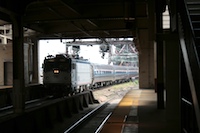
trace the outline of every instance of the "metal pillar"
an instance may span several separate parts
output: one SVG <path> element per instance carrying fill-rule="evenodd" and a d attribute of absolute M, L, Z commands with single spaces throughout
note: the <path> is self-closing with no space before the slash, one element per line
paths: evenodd
<path fill-rule="evenodd" d="M 156 48 L 157 58 L 157 84 L 156 88 L 157 94 L 157 108 L 160 109 L 164 109 L 164 71 L 163 64 L 164 66 L 163 59 L 163 41 L 158 39 L 157 37 L 157 44 Z M 156 18 L 157 29 L 157 33 L 162 33 L 162 15 L 159 13 L 157 13 Z"/>
<path fill-rule="evenodd" d="M 39 72 L 38 67 L 39 62 L 38 59 L 38 40 L 36 39 L 34 39 L 33 42 L 34 43 L 33 48 L 33 78 L 32 82 L 34 83 L 38 83 L 39 81 L 39 79 L 38 70 Z"/>
<path fill-rule="evenodd" d="M 22 18 L 18 16 L 13 18 L 13 26 L 12 24 L 13 32 L 13 100 L 14 112 L 17 113 L 23 113 L 25 108 L 25 93 L 24 68 L 24 53 L 23 36 L 23 31 Z"/>
<path fill-rule="evenodd" d="M 180 98 L 181 100 L 180 88 L 180 65 L 181 61 L 180 54 L 180 48 L 178 36 L 176 33 L 170 33 L 168 39 L 166 39 L 165 44 L 164 50 L 165 56 L 165 79 L 166 95 L 166 99 L 167 125 L 168 132 L 177 132 L 175 133 L 181 132 L 181 103 Z"/>

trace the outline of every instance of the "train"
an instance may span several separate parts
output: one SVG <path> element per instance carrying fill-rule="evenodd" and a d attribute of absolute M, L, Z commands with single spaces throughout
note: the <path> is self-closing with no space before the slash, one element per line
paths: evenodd
<path fill-rule="evenodd" d="M 137 67 L 125 66 L 121 66 L 100 64 L 92 63 L 85 59 L 80 58 L 71 56 L 66 54 L 58 54 L 54 56 L 49 56 L 45 57 L 43 65 L 43 83 L 44 87 L 48 89 L 48 92 L 52 93 L 52 94 L 60 96 L 64 94 L 67 95 L 71 95 L 75 93 L 80 93 L 86 90 L 90 89 L 94 89 L 99 87 L 102 86 L 110 85 L 116 83 L 120 83 L 126 81 L 132 80 L 134 78 L 138 76 L 138 69 Z"/>

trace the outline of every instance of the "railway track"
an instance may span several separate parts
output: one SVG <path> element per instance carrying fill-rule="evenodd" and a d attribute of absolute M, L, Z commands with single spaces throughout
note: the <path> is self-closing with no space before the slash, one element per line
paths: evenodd
<path fill-rule="evenodd" d="M 108 119 L 111 115 L 113 111 L 120 101 L 122 97 L 113 97 L 101 105 L 92 110 L 86 114 L 81 118 L 68 127 L 64 132 L 65 133 L 87 133 L 85 132 L 92 133 L 99 133 L 101 130 L 104 124 Z"/>
<path fill-rule="evenodd" d="M 100 133 L 105 124 L 112 116 L 115 110 L 118 106 L 122 99 L 127 93 L 128 92 L 133 89 L 132 87 L 128 86 L 127 87 L 123 86 L 117 87 L 119 88 L 111 87 L 105 87 L 105 88 L 98 91 L 99 90 L 95 90 L 93 95 L 97 96 L 96 98 L 101 100 L 106 103 L 106 106 L 99 111 L 98 111 L 92 115 L 93 116 L 87 118 L 87 120 L 82 121 L 80 125 L 75 127 L 76 128 L 72 131 L 70 131 L 66 129 L 64 133 Z M 113 92 L 116 88 L 118 90 L 114 92 Z M 102 94 L 103 96 L 105 98 L 102 98 Z"/>
<path fill-rule="evenodd" d="M 85 115 L 83 116 L 85 117 L 83 117 L 77 121 L 64 131 L 64 133 L 73 133 L 71 132 L 75 133 L 73 132 L 78 132 L 78 130 L 80 130 L 87 122 L 88 124 L 88 122 L 91 118 L 95 116 L 109 104 L 108 102 L 105 103 L 99 106 Z"/>

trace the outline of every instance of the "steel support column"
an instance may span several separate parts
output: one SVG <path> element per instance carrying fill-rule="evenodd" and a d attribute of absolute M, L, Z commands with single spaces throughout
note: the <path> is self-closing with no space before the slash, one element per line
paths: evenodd
<path fill-rule="evenodd" d="M 164 70 L 163 53 L 163 40 L 162 40 L 157 37 L 157 42 L 156 40 L 157 47 L 156 45 L 157 61 L 157 81 L 156 88 L 157 90 L 156 89 L 157 95 L 157 108 L 160 109 L 164 109 Z M 156 16 L 156 23 L 157 33 L 162 33 L 162 15 L 161 13 L 157 13 Z"/>
<path fill-rule="evenodd" d="M 17 113 L 23 113 L 25 108 L 25 89 L 24 72 L 24 53 L 23 36 L 23 31 L 22 18 L 18 16 L 19 17 L 13 17 L 13 26 L 12 24 L 13 32 L 13 98 L 14 112 Z"/>
<path fill-rule="evenodd" d="M 175 33 L 170 33 L 165 41 L 164 50 L 165 56 L 165 81 L 166 95 L 166 99 L 167 125 L 168 132 L 181 132 L 181 113 L 180 88 L 180 64 L 181 60 L 180 55 L 180 45 L 178 37 L 179 36 Z"/>
<path fill-rule="evenodd" d="M 157 44 L 157 47 L 156 45 L 157 51 L 156 50 L 157 56 L 157 83 L 156 87 L 157 91 L 157 108 L 160 109 L 164 109 L 164 69 L 163 52 L 163 40 L 159 38 L 158 39 L 158 35 L 156 40 Z M 158 34 L 162 34 L 163 32 L 163 21 L 162 14 L 166 9 L 166 0 L 156 0 L 155 6 L 156 18 L 156 33 Z"/>
<path fill-rule="evenodd" d="M 37 83 L 40 81 L 38 81 L 40 77 L 39 76 L 41 75 L 38 75 L 38 71 L 41 71 L 39 70 L 38 69 L 38 63 L 39 65 L 38 56 L 39 52 L 38 51 L 38 40 L 37 39 L 33 39 L 33 44 L 34 42 L 33 49 L 33 77 L 32 81 L 33 83 Z"/>

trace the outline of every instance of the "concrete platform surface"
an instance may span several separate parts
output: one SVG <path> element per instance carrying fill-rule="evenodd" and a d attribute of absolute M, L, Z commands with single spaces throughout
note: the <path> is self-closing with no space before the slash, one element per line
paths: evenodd
<path fill-rule="evenodd" d="M 147 90 L 149 89 L 142 89 L 141 92 L 141 94 L 139 98 L 138 112 L 139 124 L 139 130 L 138 128 L 139 133 L 165 133 L 169 132 L 167 130 L 166 111 L 165 109 L 157 109 L 157 95 L 153 89 Z"/>
<path fill-rule="evenodd" d="M 132 89 L 126 94 L 118 105 L 113 112 L 113 113 L 106 123 L 101 131 L 101 133 L 166 133 L 171 130 L 166 129 L 170 126 L 167 126 L 166 115 L 166 110 L 164 109 L 157 109 L 157 95 L 153 89 Z"/>

